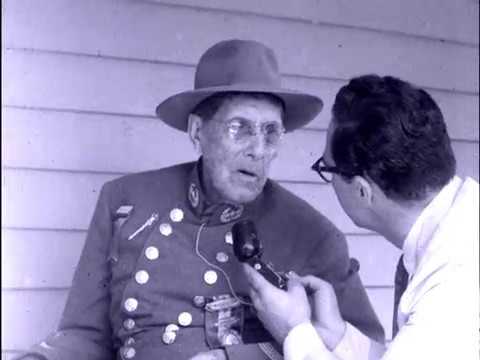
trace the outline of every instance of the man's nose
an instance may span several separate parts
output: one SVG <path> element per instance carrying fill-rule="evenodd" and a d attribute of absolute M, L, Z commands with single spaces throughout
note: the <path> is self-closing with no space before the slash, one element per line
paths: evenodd
<path fill-rule="evenodd" d="M 271 151 L 267 146 L 265 137 L 261 132 L 251 136 L 248 147 L 247 148 L 246 155 L 254 159 L 263 159 L 267 154 L 267 153 Z"/>

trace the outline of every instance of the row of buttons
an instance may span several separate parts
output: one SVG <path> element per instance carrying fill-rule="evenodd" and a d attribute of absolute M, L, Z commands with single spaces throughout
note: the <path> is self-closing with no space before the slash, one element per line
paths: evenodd
<path fill-rule="evenodd" d="M 170 344 L 174 342 L 179 329 L 176 324 L 170 324 L 165 329 L 162 339 L 165 344 Z M 128 338 L 122 351 L 123 358 L 132 359 L 136 353 L 135 349 L 131 346 L 134 342 L 134 338 Z M 178 324 L 185 327 L 191 325 L 193 320 L 192 315 L 188 312 L 181 312 L 177 318 Z M 211 285 L 215 284 L 218 279 L 218 275 L 216 271 L 212 270 L 207 270 L 204 274 L 204 280 L 206 284 Z M 139 284 L 146 284 L 150 278 L 149 273 L 145 270 L 140 270 L 135 273 L 135 281 Z M 154 246 L 150 246 L 145 249 L 145 255 L 148 260 L 155 260 L 159 258 L 159 249 Z M 124 303 L 124 307 L 127 312 L 134 312 L 138 307 L 138 300 L 134 298 L 127 298 Z M 181 222 L 184 217 L 184 212 L 180 209 L 176 208 L 171 210 L 169 215 L 172 222 Z M 168 223 L 163 223 L 159 225 L 159 232 L 164 236 L 169 237 L 173 232 L 173 227 Z M 221 263 L 227 263 L 230 257 L 224 252 L 218 252 L 216 255 L 216 260 Z M 131 331 L 135 326 L 135 321 L 129 317 L 123 324 L 124 328 Z M 205 303 L 205 298 L 202 296 L 196 296 L 194 299 L 194 305 L 201 308 Z M 233 245 L 233 238 L 231 232 L 227 232 L 225 236 L 225 242 L 230 245 Z"/>
<path fill-rule="evenodd" d="M 165 327 L 165 330 L 162 336 L 162 340 L 165 344 L 169 345 L 174 343 L 176 339 L 179 328 L 176 324 L 170 324 Z M 186 327 L 190 325 L 193 321 L 192 316 L 189 312 L 182 312 L 178 317 L 177 322 L 182 326 Z M 199 308 L 203 308 L 206 304 L 206 300 L 204 296 L 195 296 L 193 299 L 193 303 L 195 307 Z"/>
<path fill-rule="evenodd" d="M 127 359 L 131 359 L 135 357 L 136 351 L 132 345 L 136 342 L 131 336 L 125 342 L 124 347 L 120 350 L 122 358 Z M 146 270 L 140 270 L 135 273 L 135 281 L 141 285 L 145 284 L 149 281 L 150 275 Z M 157 247 L 153 246 L 150 246 L 145 249 L 145 255 L 148 260 L 152 261 L 159 258 L 159 251 Z M 127 312 L 134 312 L 138 307 L 138 300 L 134 298 L 127 298 L 124 303 L 124 307 Z M 174 222 L 181 222 L 184 216 L 183 211 L 179 209 L 173 209 L 170 213 L 170 219 Z M 162 223 L 159 227 L 159 231 L 164 236 L 169 236 L 172 234 L 173 230 L 171 225 L 167 223 Z M 132 330 L 135 326 L 135 320 L 131 318 L 124 319 L 123 325 L 126 330 Z M 189 321 L 188 316 L 190 316 L 190 324 L 191 322 L 191 314 L 182 315 L 181 320 L 185 325 Z M 130 239 L 135 238 L 132 235 Z"/>

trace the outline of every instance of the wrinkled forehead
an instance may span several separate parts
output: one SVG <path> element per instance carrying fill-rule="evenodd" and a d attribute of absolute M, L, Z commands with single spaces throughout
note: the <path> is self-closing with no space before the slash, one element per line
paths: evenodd
<path fill-rule="evenodd" d="M 274 122 L 283 123 L 284 110 L 283 109 L 283 102 L 278 98 L 273 95 L 263 94 L 236 94 L 225 98 L 214 117 L 218 121 L 228 121 L 234 118 L 240 118 L 257 123 L 261 123 Z"/>

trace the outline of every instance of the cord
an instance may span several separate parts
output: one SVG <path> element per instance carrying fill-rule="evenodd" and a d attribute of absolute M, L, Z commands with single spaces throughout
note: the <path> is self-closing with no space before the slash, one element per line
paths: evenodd
<path fill-rule="evenodd" d="M 247 301 L 241 299 L 236 293 L 232 286 L 231 281 L 227 273 L 220 267 L 210 262 L 200 253 L 199 248 L 200 235 L 204 228 L 206 227 L 207 223 L 202 223 L 197 232 L 195 246 L 195 251 L 197 255 L 198 256 L 208 265 L 216 269 L 222 273 L 225 277 L 229 287 L 230 291 L 234 298 L 238 300 L 241 303 L 245 305 L 253 305 L 253 304 Z"/>

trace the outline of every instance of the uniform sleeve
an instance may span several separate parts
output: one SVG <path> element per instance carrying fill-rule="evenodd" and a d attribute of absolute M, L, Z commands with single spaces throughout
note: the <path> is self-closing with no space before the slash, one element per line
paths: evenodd
<path fill-rule="evenodd" d="M 112 234 L 112 225 L 111 212 L 109 206 L 108 184 L 106 184 L 101 191 L 80 260 L 75 272 L 72 284 L 66 305 L 56 332 L 40 343 L 32 347 L 30 351 L 17 359 L 27 359 L 32 356 L 41 355 L 50 360 L 63 360 L 67 359 L 86 360 L 109 360 L 114 358 L 112 347 L 112 333 L 110 325 L 109 312 L 110 301 L 109 286 L 111 275 L 108 259 Z"/>
<path fill-rule="evenodd" d="M 385 334 L 379 320 L 374 311 L 358 273 L 359 267 L 358 261 L 349 257 L 347 242 L 344 235 L 332 224 L 326 219 L 321 229 L 311 233 L 317 238 L 317 245 L 312 252 L 305 266 L 302 270 L 302 274 L 311 274 L 319 277 L 331 283 L 335 290 L 341 314 L 344 320 L 351 324 L 371 339 L 381 344 L 385 342 Z"/>

